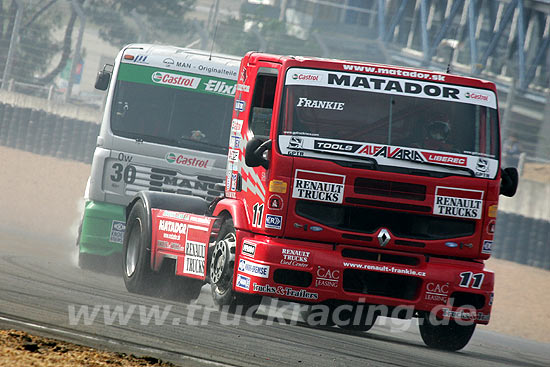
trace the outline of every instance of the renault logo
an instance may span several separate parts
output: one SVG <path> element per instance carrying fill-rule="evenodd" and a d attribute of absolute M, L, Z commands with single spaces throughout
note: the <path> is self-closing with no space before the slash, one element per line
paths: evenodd
<path fill-rule="evenodd" d="M 383 247 L 387 245 L 391 238 L 390 234 L 389 233 L 386 229 L 382 229 L 379 233 L 377 237 L 378 239 L 378 241 L 381 247 Z"/>

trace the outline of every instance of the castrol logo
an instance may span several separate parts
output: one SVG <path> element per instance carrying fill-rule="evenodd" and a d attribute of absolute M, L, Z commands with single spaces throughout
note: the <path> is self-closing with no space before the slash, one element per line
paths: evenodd
<path fill-rule="evenodd" d="M 152 74 L 152 81 L 157 84 L 161 84 L 184 88 L 196 89 L 199 85 L 201 78 L 194 77 L 183 75 L 157 71 Z"/>

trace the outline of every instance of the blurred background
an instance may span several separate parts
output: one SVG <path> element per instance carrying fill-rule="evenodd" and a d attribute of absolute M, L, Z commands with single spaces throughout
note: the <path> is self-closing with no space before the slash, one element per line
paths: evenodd
<path fill-rule="evenodd" d="M 518 167 L 521 175 L 518 193 L 515 198 L 501 198 L 495 238 L 494 256 L 550 270 L 550 0 L 185 0 L 0 0 L 0 145 L 44 155 L 90 163 L 100 122 L 104 93 L 93 89 L 96 73 L 107 63 L 112 63 L 119 49 L 126 44 L 135 42 L 168 44 L 237 55 L 253 50 L 284 54 L 316 56 L 420 67 L 483 78 L 496 82 L 499 93 L 504 165 Z"/>

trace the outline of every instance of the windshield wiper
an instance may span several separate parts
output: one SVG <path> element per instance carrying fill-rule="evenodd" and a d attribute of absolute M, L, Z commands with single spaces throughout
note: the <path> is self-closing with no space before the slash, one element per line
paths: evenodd
<path fill-rule="evenodd" d="M 420 164 L 424 164 L 432 166 L 435 166 L 449 170 L 447 171 L 439 170 L 435 171 L 424 168 L 416 168 L 397 166 L 382 166 L 381 170 L 386 172 L 390 172 L 406 174 L 410 174 L 420 176 L 435 177 L 440 178 L 445 177 L 452 176 L 456 175 L 456 173 L 448 171 L 458 170 L 467 172 L 470 176 L 475 176 L 474 172 L 470 168 L 464 167 L 458 167 L 441 165 L 429 162 L 419 163 Z"/>
<path fill-rule="evenodd" d="M 342 166 L 353 168 L 364 168 L 378 170 L 378 163 L 376 159 L 371 157 L 361 156 L 354 156 L 334 151 L 328 151 L 312 149 L 303 148 L 302 150 L 310 151 L 319 154 L 335 155 L 343 158 L 345 157 L 351 160 L 329 159 L 333 162 Z"/>

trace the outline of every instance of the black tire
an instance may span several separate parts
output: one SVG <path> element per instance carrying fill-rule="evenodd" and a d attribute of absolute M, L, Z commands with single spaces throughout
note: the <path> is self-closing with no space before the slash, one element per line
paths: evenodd
<path fill-rule="evenodd" d="M 205 283 L 201 280 L 177 275 L 175 273 L 175 261 L 172 259 L 165 258 L 161 269 L 158 275 L 159 277 L 159 284 L 161 288 L 159 290 L 159 296 L 168 299 L 186 303 L 190 303 L 199 297 L 202 287 Z"/>
<path fill-rule="evenodd" d="M 150 263 L 151 249 L 151 234 L 149 217 L 141 200 L 138 200 L 132 208 L 128 217 L 126 230 L 124 235 L 122 260 L 123 270 L 123 277 L 125 285 L 128 291 L 132 293 L 145 294 L 151 294 L 153 287 L 153 274 Z"/>
<path fill-rule="evenodd" d="M 177 300 L 185 303 L 189 303 L 195 300 L 200 296 L 201 290 L 205 283 L 201 280 L 178 276 L 173 275 L 176 279 L 173 288 L 177 293 Z"/>
<path fill-rule="evenodd" d="M 258 306 L 261 302 L 261 296 L 240 293 L 233 291 L 233 275 L 235 263 L 236 234 L 232 219 L 227 219 L 222 225 L 214 248 L 212 252 L 210 263 L 210 277 L 212 296 L 214 303 L 222 309 L 232 313 L 246 313 L 252 308 Z"/>
<path fill-rule="evenodd" d="M 475 330 L 476 324 L 473 322 L 467 325 L 461 325 L 453 320 L 446 320 L 444 325 L 442 320 L 436 320 L 443 323 L 441 325 L 437 325 L 431 322 L 429 317 L 427 315 L 419 320 L 419 328 L 422 339 L 427 346 L 431 348 L 449 351 L 456 351 L 465 347 L 470 340 Z"/>

